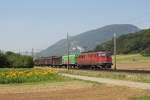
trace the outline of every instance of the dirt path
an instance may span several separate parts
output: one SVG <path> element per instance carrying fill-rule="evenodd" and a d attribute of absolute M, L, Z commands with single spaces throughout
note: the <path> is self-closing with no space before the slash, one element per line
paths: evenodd
<path fill-rule="evenodd" d="M 78 79 L 92 81 L 102 83 L 113 84 L 111 85 L 125 86 L 133 88 L 146 89 L 150 89 L 150 83 L 146 83 L 136 82 L 127 81 L 119 80 L 111 79 L 103 78 L 99 78 L 84 76 L 75 75 L 67 74 L 63 74 L 61 75 L 65 76 Z"/>

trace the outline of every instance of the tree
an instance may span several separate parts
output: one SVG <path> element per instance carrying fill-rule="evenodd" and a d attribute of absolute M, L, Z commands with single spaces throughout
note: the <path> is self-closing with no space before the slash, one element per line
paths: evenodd
<path fill-rule="evenodd" d="M 6 66 L 9 66 L 9 63 L 7 58 L 1 51 L 0 53 L 0 67 L 2 68 Z"/>
<path fill-rule="evenodd" d="M 30 56 L 22 55 L 9 51 L 8 51 L 4 54 L 1 53 L 0 59 L 1 57 L 0 61 L 1 61 L 0 65 L 3 65 L 3 67 L 16 68 L 30 68 L 34 66 L 33 58 Z"/>
<path fill-rule="evenodd" d="M 126 54 L 141 53 L 143 55 L 150 55 L 150 48 L 149 50 L 150 46 L 149 48 L 150 40 L 150 29 L 145 29 L 147 30 L 143 30 L 139 32 L 126 34 L 126 35 L 119 36 L 117 39 L 117 54 Z M 104 50 L 114 51 L 113 50 L 113 42 L 110 40 L 108 41 L 98 45 L 95 49 L 95 51 Z"/>

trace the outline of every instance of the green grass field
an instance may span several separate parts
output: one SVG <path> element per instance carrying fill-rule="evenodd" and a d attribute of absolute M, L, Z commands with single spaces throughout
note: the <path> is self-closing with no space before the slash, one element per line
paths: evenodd
<path fill-rule="evenodd" d="M 134 97 L 130 100 L 150 100 L 150 96 L 146 96 L 144 97 Z"/>
<path fill-rule="evenodd" d="M 120 63 L 150 63 L 150 56 L 143 56 L 139 54 L 129 54 L 125 55 L 117 55 L 117 62 Z M 112 57 L 114 58 L 113 55 Z"/>

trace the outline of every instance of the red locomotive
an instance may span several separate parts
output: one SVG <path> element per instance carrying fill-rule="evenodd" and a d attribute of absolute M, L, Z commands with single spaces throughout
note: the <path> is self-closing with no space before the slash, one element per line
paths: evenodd
<path fill-rule="evenodd" d="M 83 67 L 98 68 L 103 69 L 107 69 L 111 68 L 112 64 L 111 52 L 110 54 L 110 52 L 106 52 L 100 51 L 102 52 L 95 52 L 85 53 L 81 53 L 77 58 L 77 62 L 78 66 L 83 68 Z"/>

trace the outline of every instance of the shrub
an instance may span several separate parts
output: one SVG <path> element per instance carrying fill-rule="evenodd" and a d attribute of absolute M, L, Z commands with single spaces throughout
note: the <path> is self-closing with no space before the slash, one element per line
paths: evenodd
<path fill-rule="evenodd" d="M 147 48 L 140 53 L 144 56 L 150 56 L 150 47 L 148 48 Z"/>
<path fill-rule="evenodd" d="M 32 68 L 34 65 L 33 58 L 30 56 L 22 55 L 15 53 L 14 53 L 10 51 L 6 52 L 4 55 L 4 53 L 0 53 L 0 64 L 1 66 L 0 67 L 2 68 L 6 67 L 4 68 Z"/>
<path fill-rule="evenodd" d="M 1 51 L 0 54 L 0 63 L 1 67 L 8 66 L 9 64 L 6 54 L 5 56 Z"/>

